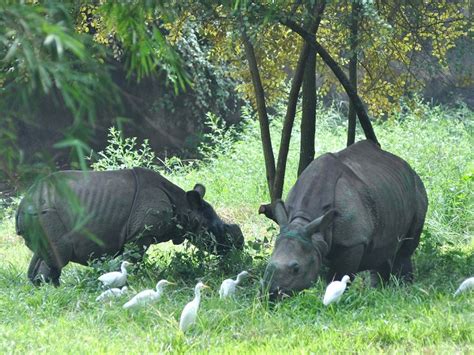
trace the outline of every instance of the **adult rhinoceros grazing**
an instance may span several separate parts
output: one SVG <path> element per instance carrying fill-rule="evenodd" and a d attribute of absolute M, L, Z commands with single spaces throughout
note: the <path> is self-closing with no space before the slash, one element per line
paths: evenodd
<path fill-rule="evenodd" d="M 203 200 L 205 192 L 204 186 L 197 184 L 193 190 L 186 192 L 166 179 L 158 173 L 147 169 L 136 168 L 128 170 L 96 172 L 64 171 L 52 174 L 31 187 L 22 201 L 17 212 L 16 225 L 17 233 L 23 237 L 27 245 L 34 253 L 28 272 L 28 277 L 34 282 L 43 279 L 58 284 L 62 268 L 70 261 L 86 265 L 89 260 L 105 255 L 114 255 L 122 253 L 125 243 L 134 243 L 143 254 L 150 244 L 172 240 L 176 245 L 188 238 L 197 245 L 216 253 L 224 253 L 232 247 L 243 248 L 243 236 L 239 227 L 235 225 L 223 223 L 210 204 Z"/>
<path fill-rule="evenodd" d="M 278 223 L 280 228 L 275 247 L 265 272 L 264 285 L 272 296 L 301 290 L 310 287 L 315 281 L 323 263 L 331 269 L 328 278 L 340 280 L 344 274 L 353 275 L 359 271 L 371 270 L 373 283 L 378 279 L 377 272 L 383 281 L 387 281 L 391 274 L 398 275 L 411 282 L 413 275 L 411 256 L 418 245 L 427 209 L 427 197 L 423 183 L 413 169 L 402 159 L 381 149 L 370 141 L 361 141 L 335 154 L 327 153 L 314 160 L 304 171 L 290 191 L 285 203 L 277 201 L 271 210 L 261 211 Z"/>

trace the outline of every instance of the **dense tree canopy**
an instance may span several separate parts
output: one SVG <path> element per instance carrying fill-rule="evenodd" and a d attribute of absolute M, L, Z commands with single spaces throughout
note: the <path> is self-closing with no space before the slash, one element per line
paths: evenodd
<path fill-rule="evenodd" d="M 84 2 L 65 2 L 59 3 L 35 1 L 25 4 L 7 1 L 0 6 L 1 52 L 0 82 L 2 93 L 0 108 L 3 114 L 1 140 L 2 170 L 14 179 L 13 173 L 21 163 L 21 147 L 16 146 L 17 129 L 13 122 L 34 122 L 35 112 L 41 109 L 45 97 L 52 98 L 48 104 L 66 107 L 75 119 L 57 147 L 72 147 L 83 169 L 88 136 L 100 109 L 121 105 L 120 92 L 111 78 L 110 65 L 114 60 L 120 62 L 131 81 L 164 74 L 176 93 L 191 88 L 197 91 L 209 91 L 199 80 L 199 72 L 193 71 L 194 63 L 183 60 L 180 39 L 194 36 L 196 43 L 205 43 L 209 48 L 209 58 L 218 67 L 225 68 L 225 74 L 239 82 L 238 91 L 256 105 L 259 114 L 270 195 L 274 198 L 280 198 L 285 174 L 286 157 L 301 86 L 304 85 L 303 124 L 312 128 L 303 130 L 300 172 L 311 159 L 313 154 L 316 89 L 323 95 L 346 91 L 350 96 L 367 137 L 376 140 L 366 110 L 375 118 L 400 108 L 400 99 L 418 92 L 426 82 L 423 78 L 448 71 L 447 53 L 460 39 L 472 36 L 469 1 L 365 1 L 361 0 L 309 1 L 264 1 L 232 0 L 216 1 L 184 1 Z M 267 107 L 286 96 L 289 78 L 291 83 L 286 116 L 277 163 L 274 156 L 268 129 Z M 458 85 L 472 85 L 472 73 L 467 70 Z M 208 101 L 213 99 L 203 95 L 201 100 Z M 350 61 L 352 69 L 346 74 Z"/>

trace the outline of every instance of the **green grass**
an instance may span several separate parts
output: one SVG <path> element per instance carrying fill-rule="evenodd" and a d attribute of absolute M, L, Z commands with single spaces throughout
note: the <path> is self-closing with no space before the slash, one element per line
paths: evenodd
<path fill-rule="evenodd" d="M 166 244 L 153 247 L 146 261 L 134 269 L 129 279 L 130 287 L 136 291 L 154 287 L 158 279 L 165 277 L 179 284 L 170 288 L 156 305 L 135 312 L 123 311 L 121 307 L 126 298 L 102 305 L 94 302 L 100 291 L 96 279 L 101 271 L 71 264 L 64 268 L 61 287 L 34 287 L 26 280 L 26 269 L 31 254 L 19 237 L 15 236 L 12 218 L 5 218 L 0 227 L 0 352 L 5 353 L 160 353 L 164 352 L 229 353 L 334 353 L 353 352 L 472 353 L 474 349 L 474 292 L 454 298 L 452 294 L 460 282 L 474 272 L 474 242 L 472 237 L 474 160 L 472 132 L 473 113 L 465 109 L 449 110 L 420 104 L 417 109 L 375 126 L 381 145 L 386 149 L 405 158 L 421 176 L 428 191 L 430 206 L 421 245 L 415 256 L 416 282 L 412 285 L 373 289 L 369 288 L 364 274 L 357 278 L 340 303 L 328 308 L 323 306 L 321 300 L 325 285 L 320 281 L 312 288 L 273 307 L 257 298 L 258 281 L 271 248 L 274 226 L 263 217 L 256 214 L 259 203 L 268 202 L 257 125 L 249 122 L 239 141 L 232 146 L 233 153 L 210 155 L 205 163 L 198 164 L 192 169 L 175 170 L 168 177 L 184 188 L 191 188 L 198 181 L 207 186 L 207 198 L 223 216 L 241 224 L 247 240 L 258 242 L 249 244 L 244 253 L 225 261 L 209 256 L 203 256 L 191 248 L 177 247 Z M 317 154 L 344 148 L 345 130 L 338 112 L 328 109 L 319 117 L 317 136 Z M 201 277 L 213 288 L 204 293 L 198 324 L 185 337 L 176 329 L 182 306 L 191 299 L 195 280 Z M 235 301 L 220 301 L 216 292 L 223 277 L 234 276 L 243 268 L 249 268 L 255 276 L 246 282 Z M 295 181 L 299 134 L 296 130 L 290 154 L 285 192 Z M 275 119 L 273 130 L 277 130 L 280 122 Z"/>

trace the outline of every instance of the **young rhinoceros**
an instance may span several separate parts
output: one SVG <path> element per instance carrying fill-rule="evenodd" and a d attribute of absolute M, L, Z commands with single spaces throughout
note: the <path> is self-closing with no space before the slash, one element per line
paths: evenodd
<path fill-rule="evenodd" d="M 141 168 L 126 170 L 97 172 L 65 171 L 54 173 L 31 187 L 21 202 L 17 212 L 16 223 L 17 234 L 23 237 L 27 246 L 34 252 L 28 271 L 28 278 L 36 284 L 43 279 L 58 285 L 62 268 L 70 261 L 86 265 L 90 259 L 106 255 L 114 256 L 121 253 L 126 243 L 134 243 L 143 254 L 150 244 L 172 240 L 174 244 L 180 244 L 187 238 L 199 247 L 203 247 L 212 252 L 222 254 L 233 247 L 243 248 L 243 234 L 237 225 L 223 223 L 210 204 L 203 200 L 205 193 L 205 187 L 197 183 L 193 190 L 186 192 L 166 179 L 157 172 Z"/>
<path fill-rule="evenodd" d="M 269 205 L 262 205 L 260 212 L 279 223 L 280 231 L 265 273 L 263 286 L 274 297 L 310 287 L 316 280 L 323 262 L 330 268 L 328 279 L 340 280 L 344 274 L 352 275 L 362 270 L 371 270 L 375 282 L 379 276 L 386 282 L 391 274 L 399 275 L 410 282 L 412 278 L 411 256 L 418 245 L 423 226 L 428 203 L 425 189 L 418 175 L 404 160 L 381 149 L 370 141 L 361 141 L 335 154 L 325 154 L 314 160 L 303 172 L 289 193 L 285 203 L 277 201 L 271 210 Z"/>

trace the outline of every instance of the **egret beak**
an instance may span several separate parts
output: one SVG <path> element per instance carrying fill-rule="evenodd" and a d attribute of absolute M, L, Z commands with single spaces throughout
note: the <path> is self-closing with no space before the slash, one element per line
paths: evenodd
<path fill-rule="evenodd" d="M 204 284 L 203 285 L 202 287 L 205 288 L 209 288 L 210 290 L 210 287 Z"/>
<path fill-rule="evenodd" d="M 169 286 L 170 285 L 175 285 L 178 283 L 171 282 L 167 282 Z"/>

